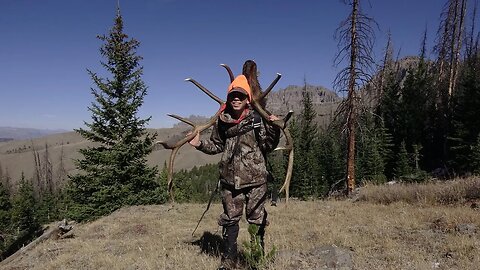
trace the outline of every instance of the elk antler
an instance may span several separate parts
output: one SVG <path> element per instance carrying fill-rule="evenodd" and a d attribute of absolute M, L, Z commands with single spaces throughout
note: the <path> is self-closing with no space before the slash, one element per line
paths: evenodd
<path fill-rule="evenodd" d="M 166 149 L 172 150 L 170 156 L 167 177 L 168 184 L 168 188 L 172 202 L 174 202 L 173 189 L 173 174 L 174 160 L 177 153 L 180 148 L 186 143 L 190 141 L 195 137 L 197 133 L 200 133 L 215 124 L 218 117 L 222 110 L 218 110 L 216 114 L 210 118 L 207 122 L 203 124 L 197 125 L 190 121 L 177 115 L 169 114 L 167 115 L 171 117 L 181 121 L 193 127 L 192 131 L 185 137 L 179 141 L 175 143 L 159 141 L 157 143 L 162 145 Z M 191 82 L 219 104 L 220 108 L 225 102 L 212 93 L 202 85 L 191 78 L 188 78 L 184 80 Z"/>

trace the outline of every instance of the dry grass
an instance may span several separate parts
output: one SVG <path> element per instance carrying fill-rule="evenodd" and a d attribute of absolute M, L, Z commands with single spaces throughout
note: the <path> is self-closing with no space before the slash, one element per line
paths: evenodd
<path fill-rule="evenodd" d="M 334 201 L 323 201 L 303 202 L 291 201 L 288 206 L 281 204 L 277 207 L 268 207 L 271 224 L 267 229 L 267 249 L 274 245 L 280 250 L 300 251 L 323 245 L 334 245 L 352 250 L 355 269 L 477 269 L 480 264 L 480 242 L 478 230 L 462 231 L 458 229 L 464 224 L 480 228 L 480 214 L 478 210 L 460 206 L 413 206 L 401 202 L 388 205 L 374 204 L 366 202 Z M 24 256 L 11 262 L 2 269 L 215 269 L 219 262 L 218 254 L 213 250 L 203 252 L 198 242 L 204 232 L 212 233 L 209 240 L 218 243 L 220 232 L 215 219 L 221 211 L 221 206 L 217 204 L 212 207 L 205 217 L 195 236 L 190 235 L 206 205 L 198 204 L 176 204 L 172 205 L 131 207 L 122 209 L 109 216 L 88 224 L 83 224 L 75 228 L 75 239 L 49 240 L 41 244 Z M 287 269 L 288 262 L 284 257 L 276 260 L 270 269 Z M 246 223 L 242 220 L 239 243 L 248 239 Z"/>
<path fill-rule="evenodd" d="M 475 201 L 480 199 L 480 178 L 467 178 L 465 179 L 458 179 L 450 181 L 434 181 L 418 184 L 411 184 L 399 183 L 391 185 L 371 185 L 361 188 L 358 200 L 384 204 L 389 204 L 395 202 L 405 202 L 410 204 L 431 205 L 441 205 L 462 204 L 468 202 Z"/>

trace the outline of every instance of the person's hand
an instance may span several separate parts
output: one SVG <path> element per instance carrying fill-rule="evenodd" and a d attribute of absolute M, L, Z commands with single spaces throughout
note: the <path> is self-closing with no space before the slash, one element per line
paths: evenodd
<path fill-rule="evenodd" d="M 272 121 L 276 121 L 281 119 L 276 116 L 277 115 L 272 114 L 270 115 L 269 116 L 269 120 Z"/>
<path fill-rule="evenodd" d="M 199 132 L 196 132 L 195 136 L 191 141 L 190 139 L 189 144 L 195 147 L 201 146 L 200 145 L 200 136 Z M 188 136 L 192 134 L 192 132 L 190 132 L 185 136 Z"/>

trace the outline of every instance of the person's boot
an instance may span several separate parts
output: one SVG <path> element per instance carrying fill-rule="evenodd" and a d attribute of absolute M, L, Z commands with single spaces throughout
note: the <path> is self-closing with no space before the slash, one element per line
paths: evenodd
<path fill-rule="evenodd" d="M 223 227 L 223 248 L 221 261 L 221 265 L 217 270 L 235 269 L 237 262 L 237 239 L 239 232 L 239 225 L 235 223 L 235 225 Z"/>

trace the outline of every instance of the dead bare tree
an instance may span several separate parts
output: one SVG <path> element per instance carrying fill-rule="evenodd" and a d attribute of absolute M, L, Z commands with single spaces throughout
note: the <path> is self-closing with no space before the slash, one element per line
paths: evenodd
<path fill-rule="evenodd" d="M 50 157 L 48 149 L 48 145 L 49 144 L 45 143 L 45 149 L 42 158 L 38 151 L 35 147 L 33 140 L 31 141 L 32 147 L 32 151 L 34 158 L 34 164 L 35 168 L 34 173 L 34 188 L 35 194 L 37 198 L 42 198 L 44 192 L 47 191 L 52 193 L 54 189 L 53 176 L 53 166 Z"/>
<path fill-rule="evenodd" d="M 480 32 L 476 33 L 476 25 L 478 6 L 479 1 L 477 0 L 476 0 L 474 4 L 472 13 L 471 15 L 470 30 L 468 34 L 466 45 L 466 56 L 464 56 L 468 59 L 472 59 L 474 54 L 478 51 L 479 42 L 480 36 Z"/>
<path fill-rule="evenodd" d="M 455 89 L 458 78 L 461 56 L 462 44 L 465 34 L 465 18 L 467 4 L 467 0 L 447 0 L 440 17 L 441 20 L 437 34 L 437 43 L 434 49 L 438 56 L 436 65 L 437 67 L 438 78 L 436 82 L 437 96 L 437 106 L 439 109 L 439 122 L 442 136 L 439 144 L 442 148 L 443 161 L 447 159 L 447 135 L 449 132 L 449 126 L 452 94 Z"/>
<path fill-rule="evenodd" d="M 53 188 L 61 188 L 64 183 L 67 176 L 67 172 L 65 166 L 65 164 L 64 159 L 65 161 L 64 146 L 62 141 L 62 143 L 61 150 L 59 160 L 59 165 L 58 169 L 56 173 L 56 180 L 57 186 Z"/>
<path fill-rule="evenodd" d="M 44 176 L 45 190 L 52 194 L 54 190 L 53 172 L 53 168 L 52 163 L 50 159 L 48 148 L 48 144 L 46 142 L 45 144 L 45 148 L 43 164 L 44 170 Z"/>
<path fill-rule="evenodd" d="M 42 193 L 42 187 L 43 171 L 42 169 L 40 156 L 38 152 L 35 147 L 33 140 L 31 140 L 32 148 L 32 152 L 34 159 L 35 170 L 34 173 L 34 185 L 33 183 L 35 193 L 37 197 L 38 198 L 39 198 L 41 193 Z"/>
<path fill-rule="evenodd" d="M 371 25 L 375 23 L 373 19 L 367 16 L 360 11 L 360 7 L 359 0 L 346 0 L 343 2 L 351 7 L 351 12 L 347 18 L 342 22 L 336 31 L 335 37 L 338 41 L 339 50 L 335 58 L 334 62 L 337 66 L 342 63 L 347 62 L 347 66 L 340 71 L 335 78 L 334 85 L 335 89 L 340 92 L 347 92 L 347 98 L 339 107 L 337 115 L 345 115 L 345 128 L 347 135 L 347 158 L 346 191 L 349 196 L 355 188 L 355 133 L 358 110 L 360 99 L 358 95 L 358 90 L 370 81 L 371 77 L 369 74 L 371 72 L 374 62 L 372 55 L 372 50 L 375 34 Z"/>
<path fill-rule="evenodd" d="M 466 14 L 467 0 L 448 0 L 443 9 L 439 29 L 437 33 L 437 44 L 434 48 L 438 55 L 437 66 L 438 64 L 439 82 L 446 82 L 447 88 L 444 97 L 446 97 L 447 106 L 455 87 L 458 76 L 458 70 L 460 63 L 460 54 L 465 33 L 465 18 Z"/>
<path fill-rule="evenodd" d="M 220 114 L 225 103 L 222 99 L 219 98 L 198 82 L 191 78 L 187 78 L 186 81 L 191 82 L 220 105 L 220 109 L 205 123 L 201 124 L 196 124 L 186 119 L 174 114 L 169 114 L 169 116 L 189 125 L 192 127 L 190 134 L 176 142 L 168 142 L 158 141 L 157 143 L 162 145 L 166 149 L 172 150 L 169 160 L 168 167 L 168 173 L 167 177 L 170 196 L 170 200 L 174 202 L 173 187 L 173 171 L 175 156 L 180 148 L 195 137 L 197 133 L 200 133 L 215 124 Z M 285 191 L 287 202 L 289 195 L 289 188 L 291 176 L 293 168 L 293 140 L 290 133 L 286 127 L 286 123 L 294 112 L 290 111 L 283 119 L 272 121 L 269 120 L 269 113 L 263 109 L 261 105 L 264 99 L 270 92 L 281 77 L 281 74 L 277 73 L 277 76 L 270 85 L 264 92 L 257 96 L 252 97 L 251 105 L 260 115 L 263 119 L 280 128 L 284 133 L 286 140 L 286 146 L 277 149 L 289 151 L 289 161 L 286 175 L 284 183 L 279 192 Z M 233 73 L 227 65 L 221 64 L 227 71 L 231 82 L 235 79 Z"/>

